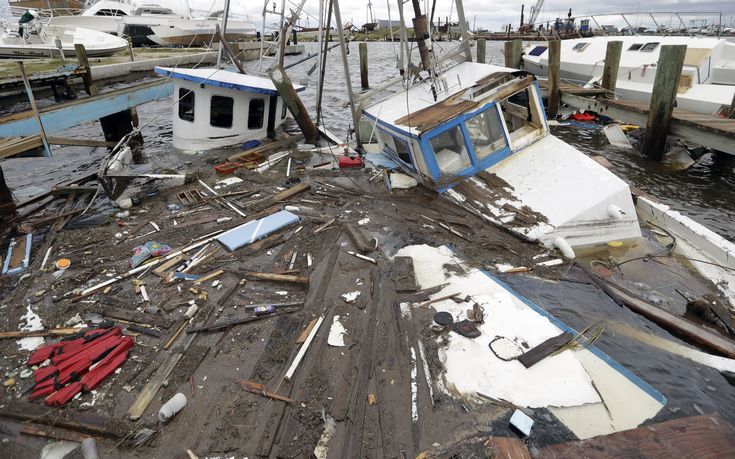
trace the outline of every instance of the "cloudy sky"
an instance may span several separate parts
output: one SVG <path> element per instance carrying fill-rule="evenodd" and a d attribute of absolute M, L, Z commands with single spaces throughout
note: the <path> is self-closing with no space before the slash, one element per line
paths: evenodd
<path fill-rule="evenodd" d="M 650 11 L 711 12 L 723 12 L 723 22 L 729 24 L 735 20 L 735 0 L 648 0 L 644 2 L 636 0 L 617 0 L 613 2 L 583 2 L 567 0 L 546 0 L 539 16 L 539 21 L 552 20 L 557 17 L 565 17 L 570 7 L 574 8 L 573 12 L 574 16 L 617 12 L 646 13 Z M 521 5 L 525 3 L 528 18 L 530 8 L 537 0 L 464 0 L 466 15 L 471 27 L 499 30 L 509 23 L 518 26 Z M 386 0 L 340 0 L 343 22 L 351 21 L 359 26 L 367 21 L 367 2 L 372 1 L 373 14 L 376 19 L 388 19 L 388 10 Z M 234 12 L 249 14 L 260 27 L 263 0 L 231 0 L 231 7 Z M 193 9 L 202 11 L 222 9 L 225 0 L 188 0 L 188 5 Z M 303 20 L 303 26 L 308 21 L 310 26 L 316 26 L 318 14 L 318 0 L 307 0 Z M 437 0 L 437 11 L 435 16 L 458 18 L 451 0 Z M 182 11 L 186 10 L 187 0 L 136 0 L 140 3 L 158 3 Z M 619 18 L 609 17 L 597 20 L 602 23 L 621 25 L 623 21 Z M 391 18 L 398 19 L 397 0 L 390 0 Z M 672 19 L 671 15 L 654 16 L 658 22 L 668 24 Z M 408 18 L 412 17 L 411 2 L 406 3 Z M 640 25 L 649 25 L 643 16 L 639 16 Z M 708 16 L 709 22 L 717 22 L 717 16 Z M 287 0 L 287 5 L 293 6 L 298 0 Z M 692 16 L 683 16 L 684 21 L 687 25 Z M 0 0 L 0 5 L 7 4 L 7 0 Z M 634 22 L 636 16 L 630 16 L 629 21 Z M 578 4 L 585 4 L 578 9 L 573 7 Z M 420 0 L 422 5 L 428 0 Z M 280 0 L 276 0 L 280 6 Z"/>

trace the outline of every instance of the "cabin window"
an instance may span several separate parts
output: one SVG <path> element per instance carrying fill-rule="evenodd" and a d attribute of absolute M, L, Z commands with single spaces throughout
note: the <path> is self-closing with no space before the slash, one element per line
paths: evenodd
<path fill-rule="evenodd" d="M 264 120 L 265 108 L 265 103 L 264 99 L 252 99 L 249 104 L 248 121 L 248 129 L 253 130 L 262 129 Z"/>
<path fill-rule="evenodd" d="M 658 42 L 654 42 L 650 43 L 646 43 L 640 50 L 643 52 L 650 52 L 654 50 L 659 44 Z"/>
<path fill-rule="evenodd" d="M 400 160 L 409 165 L 413 165 L 410 148 L 407 142 L 397 138 L 395 138 L 395 150 Z"/>
<path fill-rule="evenodd" d="M 501 102 L 500 105 L 513 148 L 526 144 L 542 134 L 544 125 L 538 101 L 532 88 L 530 87 L 518 92 Z"/>
<path fill-rule="evenodd" d="M 215 127 L 226 128 L 231 128 L 233 124 L 233 106 L 234 102 L 232 98 L 223 96 L 213 95 L 211 99 L 210 112 L 210 125 Z"/>
<path fill-rule="evenodd" d="M 501 121 L 498 113 L 497 106 L 494 106 L 489 109 L 481 113 L 466 121 L 465 124 L 478 161 L 483 159 L 492 153 L 505 148 L 507 145 Z"/>
<path fill-rule="evenodd" d="M 544 53 L 547 49 L 547 47 L 545 46 L 535 46 L 529 53 L 530 56 L 539 56 Z"/>
<path fill-rule="evenodd" d="M 126 14 L 124 11 L 116 9 L 101 9 L 95 13 L 95 15 L 104 16 L 113 16 L 117 17 L 122 16 L 126 16 Z"/>
<path fill-rule="evenodd" d="M 194 120 L 195 94 L 193 90 L 188 89 L 184 88 L 180 88 L 178 96 L 178 115 L 181 120 L 193 122 Z"/>
<path fill-rule="evenodd" d="M 581 52 L 587 47 L 588 47 L 590 43 L 588 42 L 582 42 L 575 44 L 573 48 L 572 48 L 574 51 Z"/>
<path fill-rule="evenodd" d="M 471 166 L 471 162 L 460 126 L 455 126 L 430 139 L 430 143 L 434 151 L 437 162 L 442 175 L 450 175 Z"/>
<path fill-rule="evenodd" d="M 640 50 L 643 46 L 643 44 L 632 44 L 628 49 L 628 51 L 636 51 Z"/>

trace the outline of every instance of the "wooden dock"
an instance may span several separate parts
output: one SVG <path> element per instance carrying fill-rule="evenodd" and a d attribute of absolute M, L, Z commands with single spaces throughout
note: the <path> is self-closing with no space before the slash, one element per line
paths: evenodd
<path fill-rule="evenodd" d="M 75 100 L 39 108 L 39 114 L 46 133 L 60 132 L 84 123 L 97 121 L 102 118 L 156 99 L 170 96 L 173 84 L 162 79 Z M 0 159 L 10 157 L 41 146 L 41 140 L 36 119 L 32 110 L 0 117 Z M 68 145 L 109 146 L 108 142 L 79 139 L 61 139 L 57 137 L 50 137 L 51 143 Z"/>
<path fill-rule="evenodd" d="M 735 119 L 722 118 L 674 108 L 671 124 L 671 134 L 696 144 L 733 155 L 735 155 Z M 575 108 L 593 111 L 600 114 L 629 123 L 645 127 L 648 119 L 649 104 L 645 102 L 623 100 L 595 99 L 577 94 L 572 91 L 568 92 L 561 88 L 561 102 Z"/>
<path fill-rule="evenodd" d="M 587 88 L 570 83 L 561 81 L 559 85 L 559 91 L 563 94 L 571 94 L 579 96 L 595 96 L 602 95 L 608 92 L 605 88 Z M 537 81 L 544 97 L 546 94 L 548 84 L 548 80 L 537 80 Z"/>

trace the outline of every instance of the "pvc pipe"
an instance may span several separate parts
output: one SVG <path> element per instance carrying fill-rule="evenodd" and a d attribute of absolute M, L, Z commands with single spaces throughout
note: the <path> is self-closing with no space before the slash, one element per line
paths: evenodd
<path fill-rule="evenodd" d="M 187 399 L 184 394 L 179 392 L 180 393 L 175 394 L 172 398 L 161 407 L 158 414 L 159 421 L 163 422 L 167 422 L 176 414 L 187 405 Z"/>
<path fill-rule="evenodd" d="M 554 245 L 560 250 L 565 257 L 572 259 L 576 258 L 575 252 L 565 239 L 561 237 L 557 237 L 554 241 Z"/>
<path fill-rule="evenodd" d="M 286 374 L 284 377 L 285 380 L 290 381 L 298 366 L 300 362 L 303 358 L 324 319 L 321 315 L 318 320 L 307 337 L 293 361 Z"/>

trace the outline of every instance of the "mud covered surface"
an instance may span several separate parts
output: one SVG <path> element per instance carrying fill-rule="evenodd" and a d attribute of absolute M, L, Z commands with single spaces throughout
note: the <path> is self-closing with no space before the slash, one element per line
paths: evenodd
<path fill-rule="evenodd" d="M 54 219 L 35 225 L 30 269 L 25 277 L 0 276 L 0 329 L 19 330 L 30 307 L 46 328 L 82 326 L 105 318 L 113 321 L 136 341 L 123 367 L 96 388 L 52 412 L 72 415 L 87 413 L 123 422 L 115 436 L 97 436 L 98 448 L 104 457 L 187 457 L 187 449 L 199 457 L 311 457 L 322 439 L 330 457 L 414 457 L 427 450 L 440 457 L 491 457 L 485 444 L 472 439 L 489 436 L 521 438 L 507 426 L 515 407 L 503 401 L 461 396 L 436 383 L 444 369 L 437 352 L 450 332 L 430 330 L 435 311 L 430 307 L 415 307 L 410 318 L 401 312 L 401 303 L 420 304 L 430 299 L 429 292 L 396 291 L 398 275 L 392 256 L 407 244 L 450 245 L 465 262 L 445 269 L 451 273 L 474 267 L 494 271 L 499 264 L 534 268 L 532 273 L 499 275 L 519 292 L 579 330 L 597 319 L 573 311 L 595 303 L 600 318 L 611 317 L 678 342 L 659 327 L 613 303 L 598 286 L 585 279 L 570 261 L 554 267 L 536 267 L 539 254 L 546 260 L 557 256 L 541 246 L 520 240 L 423 187 L 389 193 L 382 180 L 369 181 L 373 170 L 300 170 L 310 159 L 303 153 L 294 153 L 294 170 L 301 183 L 286 183 L 285 161 L 260 174 L 240 168 L 234 175 L 244 181 L 217 189 L 218 193 L 256 192 L 226 197 L 250 218 L 287 207 L 301 217 L 299 223 L 231 253 L 210 243 L 211 256 L 188 272 L 200 276 L 223 271 L 205 282 L 167 278 L 176 266 L 156 275 L 153 268 L 123 279 L 94 294 L 82 297 L 81 291 L 127 272 L 133 248 L 152 239 L 179 250 L 214 232 L 238 226 L 246 220 L 213 198 L 194 208 L 177 200 L 177 192 L 194 189 L 207 192 L 197 181 L 147 197 L 124 214 L 101 196 L 84 218 Z M 716 411 L 735 423 L 733 389 L 717 371 L 658 350 L 659 359 L 646 365 L 629 350 L 646 353 L 644 344 L 630 344 L 610 334 L 599 347 L 670 398 L 659 419 Z M 23 404 L 32 379 L 20 377 L 29 355 L 13 338 L 0 340 L 0 368 L 4 382 L 0 412 L 11 404 Z M 47 438 L 19 433 L 22 420 L 0 417 L 3 457 L 37 457 Z M 527 443 L 531 451 L 576 438 L 546 409 L 529 411 L 537 423 Z M 137 422 L 126 420 L 135 400 L 167 361 L 180 353 L 180 358 Z M 417 420 L 412 419 L 411 355 L 421 341 L 432 379 L 433 401 L 421 368 L 417 380 Z M 225 324 L 253 317 L 252 304 L 300 303 L 251 322 L 230 325 L 211 331 L 189 332 L 194 328 Z M 348 253 L 356 249 L 345 227 L 349 223 L 378 241 L 378 250 L 364 254 L 376 264 Z M 178 391 L 186 396 L 189 404 L 166 424 L 158 423 L 158 409 Z M 285 377 L 312 320 L 324 318 L 292 378 Z M 75 202 L 58 199 L 33 219 L 87 206 L 89 196 Z M 252 277 L 248 271 L 307 277 L 309 283 L 268 281 Z M 244 390 L 244 380 L 264 385 L 266 390 L 292 400 L 293 404 Z M 327 343 L 336 316 L 344 329 L 344 347 Z M 145 444 L 134 448 L 129 437 L 144 427 L 156 432 Z M 212 187 L 222 177 L 212 174 L 210 165 L 197 164 L 199 178 Z M 307 183 L 311 188 L 276 203 L 273 198 L 278 192 Z M 59 258 L 69 258 L 71 266 L 62 272 L 50 266 Z M 685 375 L 697 387 L 684 390 L 675 383 Z M 110 306 L 127 311 L 127 319 L 109 316 Z M 154 337 L 128 328 L 133 322 L 159 335 Z M 190 321 L 183 315 L 194 303 L 199 309 Z M 52 250 L 44 272 L 39 267 L 49 246 Z M 144 284 L 149 300 L 148 304 L 136 289 Z M 438 221 L 461 233 L 462 237 L 446 230 Z M 706 290 L 704 285 L 689 283 L 688 288 Z"/>

